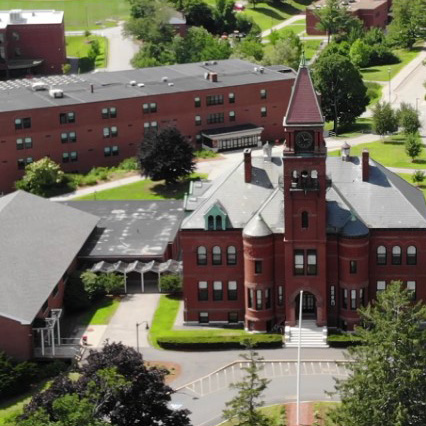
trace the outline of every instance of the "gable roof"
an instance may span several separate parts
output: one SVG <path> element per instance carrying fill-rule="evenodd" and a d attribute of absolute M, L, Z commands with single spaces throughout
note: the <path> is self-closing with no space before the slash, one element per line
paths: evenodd
<path fill-rule="evenodd" d="M 97 217 L 22 191 L 17 191 L 0 198 L 0 315 L 20 322 L 24 324 L 29 324 L 33 321 L 40 309 L 64 274 L 95 227 L 98 221 Z"/>
<path fill-rule="evenodd" d="M 312 80 L 308 69 L 303 58 L 301 62 L 295 82 L 293 86 L 288 108 L 284 120 L 284 125 L 309 124 L 324 124 L 324 119 L 319 104 L 317 95 L 313 86 Z"/>

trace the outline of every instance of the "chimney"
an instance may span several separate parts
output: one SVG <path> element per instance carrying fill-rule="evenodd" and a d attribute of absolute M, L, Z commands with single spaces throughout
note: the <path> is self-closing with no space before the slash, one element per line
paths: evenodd
<path fill-rule="evenodd" d="M 251 149 L 247 148 L 243 150 L 244 154 L 244 179 L 246 183 L 251 183 L 252 179 L 252 172 L 251 153 Z"/>
<path fill-rule="evenodd" d="M 213 72 L 211 72 L 209 73 L 210 81 L 213 82 L 217 82 L 218 80 L 218 74 Z"/>
<path fill-rule="evenodd" d="M 364 182 L 368 182 L 369 180 L 369 153 L 368 149 L 364 149 L 362 153 L 362 179 Z"/>

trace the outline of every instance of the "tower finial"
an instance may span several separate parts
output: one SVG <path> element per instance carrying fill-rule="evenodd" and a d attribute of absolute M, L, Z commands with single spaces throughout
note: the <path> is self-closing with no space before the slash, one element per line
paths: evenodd
<path fill-rule="evenodd" d="M 299 67 L 300 68 L 306 68 L 306 60 L 304 48 L 302 51 L 300 64 Z"/>

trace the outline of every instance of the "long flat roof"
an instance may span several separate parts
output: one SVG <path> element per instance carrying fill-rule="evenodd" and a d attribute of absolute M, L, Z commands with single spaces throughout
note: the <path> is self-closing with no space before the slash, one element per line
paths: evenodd
<path fill-rule="evenodd" d="M 0 10 L 0 29 L 5 28 L 9 25 L 29 25 L 52 24 L 59 24 L 63 21 L 64 13 L 63 11 L 51 10 L 24 10 L 16 9 L 14 10 Z"/>
<path fill-rule="evenodd" d="M 387 3 L 387 0 L 352 0 L 345 5 L 349 11 L 366 10 L 374 10 L 385 3 Z M 320 0 L 307 7 L 310 9 L 317 9 L 326 6 L 326 0 Z"/>
<path fill-rule="evenodd" d="M 238 59 L 224 60 L 172 65 L 166 66 L 111 72 L 105 71 L 79 75 L 69 75 L 5 81 L 0 83 L 0 112 L 74 105 L 159 95 L 174 93 L 223 88 L 276 81 L 291 80 L 295 78 L 296 72 L 290 68 L 285 68 L 280 71 L 259 66 L 249 62 Z M 62 89 L 64 93 L 64 98 L 52 98 L 47 91 L 35 91 L 30 87 L 36 82 L 43 82 L 49 87 Z M 211 81 L 205 77 L 209 73 L 217 73 L 217 82 Z M 93 84 L 93 94 L 90 88 Z"/>

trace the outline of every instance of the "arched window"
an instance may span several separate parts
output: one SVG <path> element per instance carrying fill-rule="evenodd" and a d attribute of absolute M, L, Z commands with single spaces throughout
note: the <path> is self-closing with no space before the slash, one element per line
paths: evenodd
<path fill-rule="evenodd" d="M 302 228 L 308 228 L 309 224 L 309 220 L 308 213 L 309 212 L 303 211 L 301 215 L 301 224 Z"/>
<path fill-rule="evenodd" d="M 214 246 L 212 250 L 212 264 L 215 265 L 220 265 L 222 264 L 222 260 L 221 249 L 219 246 Z"/>
<path fill-rule="evenodd" d="M 207 251 L 206 247 L 202 246 L 199 246 L 197 249 L 197 264 L 200 265 L 206 265 L 207 263 Z"/>
<path fill-rule="evenodd" d="M 208 216 L 208 230 L 214 230 L 214 217 L 212 216 Z"/>
<path fill-rule="evenodd" d="M 400 265 L 401 263 L 401 257 L 402 251 L 400 246 L 393 246 L 392 249 L 392 264 L 395 265 Z"/>
<path fill-rule="evenodd" d="M 417 251 L 415 246 L 409 246 L 407 249 L 407 257 L 406 259 L 407 265 L 416 265 L 417 263 Z"/>
<path fill-rule="evenodd" d="M 218 215 L 216 217 L 216 230 L 221 230 L 223 229 L 222 224 L 222 217 Z"/>
<path fill-rule="evenodd" d="M 386 247 L 384 246 L 379 246 L 377 249 L 377 264 L 380 265 L 385 265 L 387 262 L 387 254 Z"/>
<path fill-rule="evenodd" d="M 230 265 L 235 265 L 237 262 L 237 254 L 236 247 L 234 246 L 228 246 L 227 249 L 227 264 Z"/>

